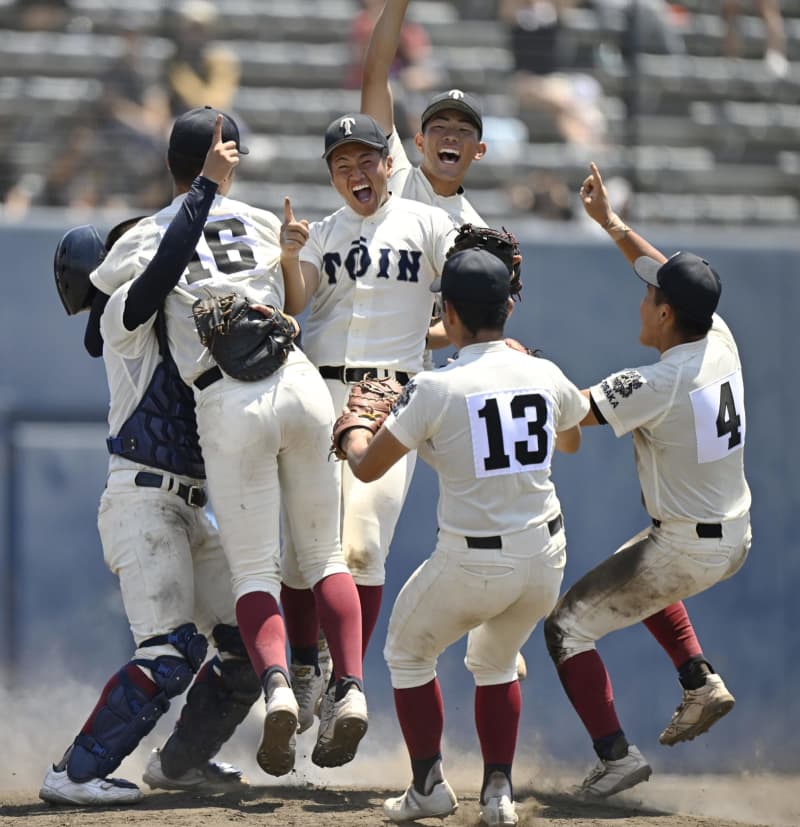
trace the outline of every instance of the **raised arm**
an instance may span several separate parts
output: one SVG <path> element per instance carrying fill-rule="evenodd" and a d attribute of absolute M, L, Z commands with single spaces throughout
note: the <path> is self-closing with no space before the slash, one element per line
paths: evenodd
<path fill-rule="evenodd" d="M 590 165 L 590 173 L 585 179 L 580 189 L 580 196 L 586 213 L 608 233 L 631 265 L 639 256 L 648 256 L 660 262 L 666 261 L 666 256 L 626 225 L 614 211 L 608 197 L 608 193 L 603 183 L 601 174 L 593 161 Z"/>
<path fill-rule="evenodd" d="M 200 175 L 195 179 L 178 212 L 169 225 L 152 260 L 131 286 L 126 301 L 123 319 L 126 329 L 133 330 L 151 318 L 164 301 L 169 292 L 175 287 L 189 262 L 200 238 L 219 184 L 240 161 L 235 141 L 222 142 L 222 116 L 218 115 L 210 148 Z"/>
<path fill-rule="evenodd" d="M 292 314 L 301 313 L 308 304 L 319 283 L 319 272 L 315 266 L 309 262 L 300 262 L 299 252 L 309 239 L 309 224 L 307 220 L 297 220 L 294 215 L 289 197 L 286 195 L 284 202 L 284 219 L 280 230 L 281 266 L 284 280 L 285 298 L 285 312 Z"/>
<path fill-rule="evenodd" d="M 399 46 L 401 32 L 409 0 L 386 0 L 384 7 L 378 17 L 371 36 L 364 60 L 361 94 L 361 111 L 375 119 L 387 135 L 391 133 L 394 127 L 393 98 L 389 79 L 391 66 Z"/>

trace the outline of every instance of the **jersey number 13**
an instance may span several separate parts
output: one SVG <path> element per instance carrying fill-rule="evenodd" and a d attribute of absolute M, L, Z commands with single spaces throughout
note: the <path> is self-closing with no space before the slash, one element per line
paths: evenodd
<path fill-rule="evenodd" d="M 479 478 L 548 468 L 551 460 L 554 434 L 552 401 L 546 392 L 532 389 L 485 394 L 475 394 L 467 397 L 475 474 Z"/>

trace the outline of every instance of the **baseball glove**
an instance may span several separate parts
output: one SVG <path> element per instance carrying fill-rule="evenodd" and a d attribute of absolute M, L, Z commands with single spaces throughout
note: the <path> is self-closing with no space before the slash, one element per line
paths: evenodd
<path fill-rule="evenodd" d="M 403 389 L 402 385 L 393 378 L 377 379 L 368 377 L 352 386 L 348 400 L 342 414 L 334 423 L 330 453 L 335 455 L 337 459 L 343 460 L 347 458 L 341 446 L 341 440 L 345 433 L 355 428 L 364 428 L 375 434 L 380 428 L 393 407 Z"/>
<path fill-rule="evenodd" d="M 285 362 L 288 352 L 292 349 L 296 331 L 293 321 L 276 308 L 268 307 L 268 315 L 253 307 L 246 297 L 236 292 L 221 296 L 210 295 L 195 301 L 192 310 L 196 328 L 202 344 L 208 349 L 222 371 L 233 378 L 244 381 L 255 381 L 271 375 Z"/>
<path fill-rule="evenodd" d="M 510 277 L 510 293 L 515 299 L 519 300 L 522 288 L 522 283 L 519 258 L 521 254 L 518 242 L 514 234 L 502 228 L 501 230 L 485 227 L 478 227 L 467 222 L 460 227 L 451 247 L 446 254 L 448 258 L 455 253 L 466 249 L 477 248 L 484 249 L 501 259 L 509 269 Z"/>

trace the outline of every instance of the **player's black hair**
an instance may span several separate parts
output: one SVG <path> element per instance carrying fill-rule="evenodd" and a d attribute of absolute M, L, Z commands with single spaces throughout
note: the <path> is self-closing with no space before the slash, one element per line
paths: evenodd
<path fill-rule="evenodd" d="M 455 310 L 466 329 L 473 335 L 486 330 L 503 332 L 505 323 L 510 313 L 507 300 L 494 304 L 467 302 L 452 298 L 443 293 L 442 298 L 448 302 Z"/>
<path fill-rule="evenodd" d="M 182 186 L 190 186 L 194 180 L 200 173 L 205 162 L 205 158 L 200 159 L 192 158 L 172 150 L 168 150 L 167 155 L 167 162 L 172 176 L 176 183 Z"/>
<path fill-rule="evenodd" d="M 671 303 L 667 295 L 661 288 L 654 287 L 654 301 L 656 305 L 669 304 L 672 309 L 675 320 L 675 329 L 683 336 L 688 339 L 700 338 L 706 335 L 710 329 L 713 321 L 711 317 L 705 320 L 701 321 L 688 317 L 686 313 L 680 308 Z"/>

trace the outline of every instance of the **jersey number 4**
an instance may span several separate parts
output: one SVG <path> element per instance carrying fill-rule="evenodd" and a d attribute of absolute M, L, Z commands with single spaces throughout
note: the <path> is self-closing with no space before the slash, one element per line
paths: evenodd
<path fill-rule="evenodd" d="M 222 220 L 209 222 L 204 226 L 203 236 L 213 258 L 215 268 L 217 272 L 228 274 L 255 269 L 256 261 L 251 247 L 245 240 L 239 240 L 248 233 L 246 227 L 240 219 L 228 218 Z M 191 283 L 210 278 L 213 274 L 208 260 L 204 261 L 195 249 L 188 266 L 187 282 Z"/>
<path fill-rule="evenodd" d="M 506 391 L 493 394 L 476 394 L 467 398 L 470 420 L 470 427 L 476 476 L 485 477 L 547 468 L 550 463 L 554 434 L 551 398 L 542 392 L 530 391 Z"/>
<path fill-rule="evenodd" d="M 720 460 L 744 444 L 746 427 L 742 375 L 738 369 L 733 373 L 690 393 L 694 415 L 697 445 L 698 463 L 704 463 Z"/>

